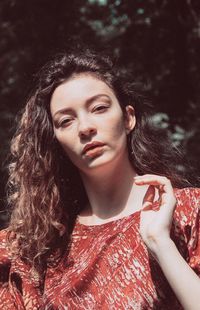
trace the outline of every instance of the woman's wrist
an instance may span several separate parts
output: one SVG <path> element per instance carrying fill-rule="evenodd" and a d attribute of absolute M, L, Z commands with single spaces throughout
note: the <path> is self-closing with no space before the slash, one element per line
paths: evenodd
<path fill-rule="evenodd" d="M 174 292 L 184 309 L 190 310 L 194 310 L 199 309 L 199 304 L 200 284 L 199 279 L 195 272 L 191 269 L 185 260 L 181 255 L 172 239 L 169 237 L 165 238 L 158 238 L 154 239 L 154 245 L 152 253 L 155 258 L 160 266 L 166 278 Z"/>
<path fill-rule="evenodd" d="M 151 245 L 149 246 L 147 245 L 150 251 L 156 259 L 158 261 L 162 260 L 162 257 L 167 255 L 166 254 L 166 253 L 170 254 L 170 251 L 174 251 L 175 248 L 177 250 L 176 246 L 172 239 L 168 236 L 164 236 L 166 237 L 152 237 L 151 241 Z"/>

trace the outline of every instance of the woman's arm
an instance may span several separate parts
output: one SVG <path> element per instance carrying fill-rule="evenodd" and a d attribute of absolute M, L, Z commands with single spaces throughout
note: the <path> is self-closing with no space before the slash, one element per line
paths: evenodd
<path fill-rule="evenodd" d="M 176 246 L 172 240 L 168 239 L 169 240 L 161 240 L 155 241 L 156 245 L 154 247 L 154 254 L 168 281 L 170 285 L 183 307 L 187 310 L 200 310 L 200 280 L 199 278 L 186 262 L 180 254 L 176 247 Z"/>
<path fill-rule="evenodd" d="M 170 181 L 164 177 L 153 175 L 143 175 L 135 178 L 135 184 L 140 185 L 149 184 L 150 186 L 145 198 L 143 211 L 141 213 L 140 232 L 143 239 L 148 248 L 158 262 L 165 276 L 174 292 L 185 310 L 200 310 L 200 280 L 199 278 L 186 262 L 181 255 L 170 237 L 170 232 L 173 213 L 176 202 L 172 187 Z M 155 187 L 158 189 L 160 197 L 160 208 L 156 210 L 151 209 L 155 194 Z"/>

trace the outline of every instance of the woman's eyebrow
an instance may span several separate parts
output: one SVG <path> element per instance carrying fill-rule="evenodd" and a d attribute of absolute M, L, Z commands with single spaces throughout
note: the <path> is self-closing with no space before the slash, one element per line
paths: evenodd
<path fill-rule="evenodd" d="M 89 98 L 85 101 L 86 106 L 88 106 L 95 101 L 102 97 L 104 97 L 108 100 L 112 100 L 111 99 L 108 95 L 104 94 L 97 94 L 99 95 L 95 95 Z M 57 115 L 62 114 L 72 113 L 73 111 L 73 109 L 71 108 L 64 108 L 62 109 L 61 109 L 55 112 L 53 116 L 55 118 Z"/>
<path fill-rule="evenodd" d="M 65 114 L 74 112 L 73 111 L 73 109 L 69 108 L 65 108 L 61 109 L 55 112 L 53 116 L 53 118 L 54 118 L 60 114 Z"/>
<path fill-rule="evenodd" d="M 93 102 L 97 100 L 102 97 L 106 97 L 106 99 L 110 100 L 110 97 L 108 95 L 104 94 L 97 94 L 99 95 L 92 96 L 92 97 L 87 99 L 86 101 L 86 105 L 89 105 Z"/>

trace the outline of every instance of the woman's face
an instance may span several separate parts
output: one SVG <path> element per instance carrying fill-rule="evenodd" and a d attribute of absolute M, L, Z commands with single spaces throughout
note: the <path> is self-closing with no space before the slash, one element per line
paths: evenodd
<path fill-rule="evenodd" d="M 135 124 L 134 109 L 130 106 L 127 107 L 126 115 L 124 115 L 117 99 L 111 88 L 102 81 L 89 74 L 80 74 L 68 80 L 56 88 L 52 96 L 50 104 L 50 108 L 53 121 L 54 131 L 57 139 L 67 155 L 71 160 L 81 171 L 86 173 L 92 170 L 99 168 L 108 167 L 107 165 L 116 163 L 125 156 L 127 156 L 127 135 Z"/>

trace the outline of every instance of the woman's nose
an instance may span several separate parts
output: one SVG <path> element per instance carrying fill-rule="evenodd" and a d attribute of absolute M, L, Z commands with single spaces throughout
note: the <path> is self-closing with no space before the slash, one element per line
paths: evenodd
<path fill-rule="evenodd" d="M 95 134 L 96 134 L 97 131 L 95 125 L 90 122 L 88 121 L 90 120 L 84 120 L 84 121 L 79 123 L 79 137 L 83 139 L 83 138 L 87 138 Z"/>

